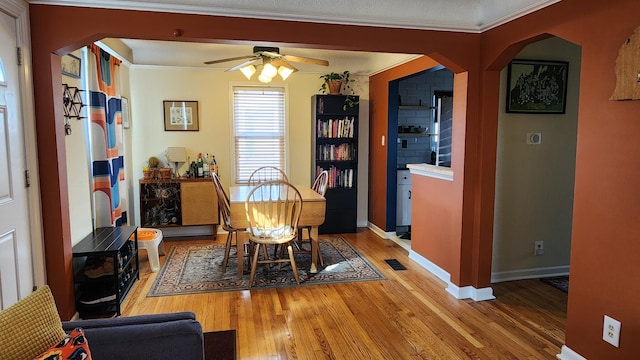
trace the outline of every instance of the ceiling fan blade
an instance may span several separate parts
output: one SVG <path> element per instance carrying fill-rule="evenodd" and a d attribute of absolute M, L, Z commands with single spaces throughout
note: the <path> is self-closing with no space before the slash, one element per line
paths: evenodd
<path fill-rule="evenodd" d="M 253 58 L 257 58 L 257 56 L 255 55 L 245 55 L 247 56 L 243 56 L 230 58 L 215 60 L 205 62 L 203 63 L 208 65 L 225 62 L 239 60 Z"/>
<path fill-rule="evenodd" d="M 247 61 L 246 61 L 227 70 L 225 71 L 227 72 L 234 71 L 246 66 L 261 62 L 261 59 L 259 58 L 255 59 L 254 59 Z"/>
<path fill-rule="evenodd" d="M 282 55 L 282 59 L 283 58 L 288 61 L 292 62 L 296 62 L 312 64 L 325 66 L 329 66 L 329 62 L 325 60 L 311 58 L 295 56 L 291 55 Z"/>
<path fill-rule="evenodd" d="M 272 58 L 281 58 L 283 55 L 276 52 L 266 51 L 262 51 L 261 54 L 264 55 L 268 56 Z"/>

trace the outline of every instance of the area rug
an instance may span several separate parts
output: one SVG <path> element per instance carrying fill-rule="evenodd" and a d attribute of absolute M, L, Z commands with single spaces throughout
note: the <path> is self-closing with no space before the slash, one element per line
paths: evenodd
<path fill-rule="evenodd" d="M 542 278 L 541 281 L 552 286 L 565 292 L 568 293 L 569 289 L 569 276 L 560 276 L 558 277 Z"/>
<path fill-rule="evenodd" d="M 221 331 L 207 332 L 203 334 L 204 342 L 204 348 L 205 360 L 236 360 L 236 330 L 225 330 Z"/>
<path fill-rule="evenodd" d="M 249 290 L 249 266 L 245 263 L 245 273 L 241 278 L 237 276 L 237 258 L 230 258 L 226 270 L 222 271 L 221 265 L 224 254 L 224 244 L 192 245 L 178 245 L 173 246 L 150 291 L 148 296 L 164 296 L 221 291 Z M 296 261 L 302 286 L 347 282 L 375 280 L 385 280 L 384 276 L 346 240 L 340 237 L 320 238 L 319 245 L 324 261 L 324 268 L 319 266 L 319 272 L 315 274 L 309 273 L 311 256 L 307 254 L 296 254 Z M 279 270 L 277 266 L 259 265 L 252 289 L 292 286 L 297 285 L 290 265 L 284 263 Z"/>

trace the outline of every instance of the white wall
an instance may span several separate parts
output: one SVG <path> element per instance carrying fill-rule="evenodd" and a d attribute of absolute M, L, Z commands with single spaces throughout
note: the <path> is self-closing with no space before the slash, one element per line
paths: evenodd
<path fill-rule="evenodd" d="M 86 236 L 91 233 L 93 229 L 91 204 L 90 199 L 90 178 L 88 157 L 87 152 L 86 131 L 87 119 L 79 119 L 71 118 L 69 121 L 72 131 L 71 135 L 65 136 L 65 146 L 66 154 L 69 201 L 70 225 L 72 244 L 73 246 Z M 63 74 L 62 81 L 68 85 L 78 87 L 79 89 L 86 90 L 82 79 L 76 79 Z M 72 53 L 72 54 L 82 59 L 82 67 L 84 71 L 86 64 L 84 54 L 80 49 Z M 87 116 L 87 107 L 82 107 L 82 116 Z M 83 90 L 82 97 L 86 103 L 87 93 Z"/>
<path fill-rule="evenodd" d="M 567 105 L 566 114 L 518 114 L 505 112 L 507 70 L 502 70 L 498 136 L 492 274 L 493 281 L 549 275 L 568 271 L 571 243 L 571 234 L 577 129 L 581 52 L 577 46 L 556 37 L 528 45 L 515 58 L 520 59 L 557 60 L 569 62 Z M 527 145 L 526 134 L 532 132 L 542 133 L 540 145 Z M 545 253 L 541 256 L 534 256 L 534 243 L 537 239 L 544 241 Z"/>
<path fill-rule="evenodd" d="M 135 212 L 135 223 L 140 226 L 139 205 L 139 187 L 136 181 L 142 177 L 142 168 L 151 155 L 166 161 L 166 147 L 185 147 L 192 161 L 199 152 L 215 155 L 223 184 L 228 188 L 231 184 L 232 143 L 231 138 L 231 85 L 258 84 L 256 80 L 247 81 L 241 73 L 198 68 L 154 67 L 144 67 L 132 66 L 130 70 L 130 106 L 132 114 L 130 134 L 132 139 L 132 157 L 133 201 Z M 311 184 L 311 131 L 312 115 L 311 96 L 318 93 L 321 83 L 318 74 L 308 74 L 294 73 L 286 82 L 274 80 L 273 85 L 286 85 L 288 106 L 288 155 L 287 174 L 292 184 Z M 164 131 L 163 100 L 183 100 L 198 101 L 200 124 L 200 131 Z M 361 97 L 360 110 L 361 118 L 360 135 L 359 174 L 368 173 L 368 97 L 368 79 L 357 77 L 357 90 Z M 358 226 L 366 226 L 367 206 L 367 176 L 360 176 L 358 187 Z M 180 170 L 182 174 L 187 168 L 187 164 L 183 164 Z"/>

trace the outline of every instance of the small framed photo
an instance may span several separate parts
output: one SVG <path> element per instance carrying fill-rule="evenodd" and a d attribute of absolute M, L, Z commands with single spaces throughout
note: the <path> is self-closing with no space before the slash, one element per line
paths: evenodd
<path fill-rule="evenodd" d="M 123 126 L 125 129 L 129 129 L 131 125 L 130 123 L 130 119 L 129 102 L 127 98 L 123 96 L 122 98 L 121 96 L 121 104 L 122 122 Z"/>
<path fill-rule="evenodd" d="M 198 101 L 169 100 L 163 101 L 164 115 L 164 121 L 165 131 L 199 131 L 199 124 Z"/>
<path fill-rule="evenodd" d="M 520 60 L 512 60 L 508 66 L 506 113 L 530 113 L 561 114 L 565 113 L 566 103 L 568 68 L 568 62 L 560 61 Z"/>
<path fill-rule="evenodd" d="M 81 59 L 71 54 L 68 54 L 61 57 L 61 70 L 62 74 L 78 79 L 81 77 Z"/>

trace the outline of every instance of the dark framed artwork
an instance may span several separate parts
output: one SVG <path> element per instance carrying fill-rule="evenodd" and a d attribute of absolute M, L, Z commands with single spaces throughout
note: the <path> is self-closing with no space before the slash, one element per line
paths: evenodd
<path fill-rule="evenodd" d="M 196 101 L 168 100 L 163 101 L 164 117 L 164 123 L 165 131 L 199 131 L 199 125 L 198 102 Z"/>
<path fill-rule="evenodd" d="M 508 67 L 506 113 L 530 113 L 561 114 L 565 113 L 566 103 L 568 68 L 568 62 L 561 61 L 517 60 L 510 61 Z"/>
<path fill-rule="evenodd" d="M 79 79 L 81 76 L 81 59 L 71 54 L 68 54 L 61 57 L 61 70 L 62 74 L 75 78 Z"/>

